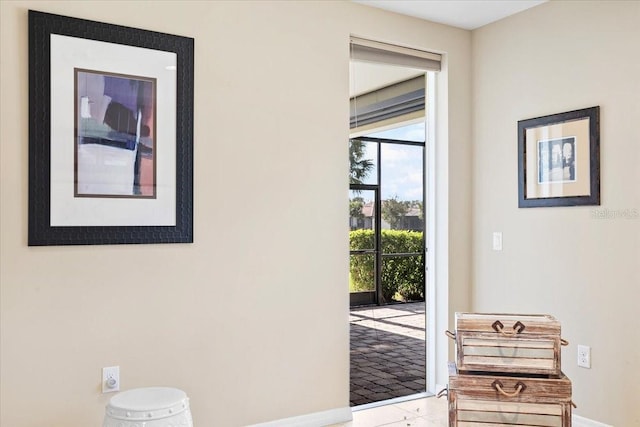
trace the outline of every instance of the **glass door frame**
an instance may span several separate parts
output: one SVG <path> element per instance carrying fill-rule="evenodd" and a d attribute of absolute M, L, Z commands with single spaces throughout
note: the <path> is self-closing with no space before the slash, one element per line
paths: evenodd
<path fill-rule="evenodd" d="M 426 142 L 362 136 L 350 138 L 350 141 L 355 140 L 376 143 L 376 184 L 356 184 L 352 183 L 348 186 L 350 191 L 374 191 L 374 212 L 372 217 L 374 233 L 374 249 L 358 250 L 350 250 L 350 256 L 359 255 L 374 254 L 374 291 L 350 292 L 350 306 L 381 305 L 389 302 L 383 300 L 382 277 L 383 255 L 382 246 L 382 202 L 381 197 L 382 175 L 382 144 L 387 144 L 422 147 L 422 181 L 426 183 L 426 164 L 425 160 Z M 423 184 L 423 192 L 422 196 L 423 204 L 423 228 L 422 249 L 420 253 L 389 254 L 393 256 L 422 256 L 424 269 L 423 284 L 425 304 L 427 300 L 427 274 L 426 270 L 427 256 L 427 246 L 426 233 L 427 229 L 426 212 L 426 185 Z"/>

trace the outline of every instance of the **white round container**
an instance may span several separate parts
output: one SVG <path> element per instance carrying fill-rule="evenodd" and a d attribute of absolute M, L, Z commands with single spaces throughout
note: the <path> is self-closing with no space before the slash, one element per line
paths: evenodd
<path fill-rule="evenodd" d="M 102 427 L 192 427 L 193 423 L 189 407 L 189 399 L 183 391 L 178 389 L 165 387 L 151 387 L 128 390 L 113 396 L 106 407 L 106 413 Z"/>

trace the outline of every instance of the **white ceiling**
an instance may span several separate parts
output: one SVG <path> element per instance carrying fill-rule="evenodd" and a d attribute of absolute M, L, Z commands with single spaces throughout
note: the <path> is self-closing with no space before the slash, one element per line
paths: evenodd
<path fill-rule="evenodd" d="M 472 30 L 543 3 L 548 0 L 352 0 L 358 3 L 386 10 L 464 29 Z"/>

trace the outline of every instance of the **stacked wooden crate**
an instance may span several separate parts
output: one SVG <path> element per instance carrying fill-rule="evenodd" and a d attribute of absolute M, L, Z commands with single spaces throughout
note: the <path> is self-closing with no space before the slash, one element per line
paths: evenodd
<path fill-rule="evenodd" d="M 456 333 L 446 332 L 456 343 L 456 362 L 449 365 L 449 385 L 447 391 L 449 406 L 449 427 L 475 427 L 479 426 L 508 427 L 522 426 L 571 427 L 571 382 L 561 371 L 561 345 L 567 344 L 560 336 L 561 329 L 558 321 L 550 315 L 524 315 L 456 313 Z"/>

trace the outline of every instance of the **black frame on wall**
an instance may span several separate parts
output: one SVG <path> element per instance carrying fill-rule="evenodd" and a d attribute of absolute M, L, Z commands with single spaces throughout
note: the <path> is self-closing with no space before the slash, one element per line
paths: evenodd
<path fill-rule="evenodd" d="M 193 243 L 193 141 L 194 39 L 180 36 L 29 10 L 29 207 L 28 246 L 164 243 Z M 147 225 L 51 226 L 51 84 L 51 38 L 52 34 L 174 53 L 176 57 L 176 122 L 175 147 L 176 153 L 175 176 L 175 225 L 167 226 Z"/>
<path fill-rule="evenodd" d="M 600 106 L 587 108 L 518 121 L 518 191 L 519 195 L 518 208 L 569 206 L 600 205 Z M 537 144 L 551 142 L 557 145 L 564 142 L 573 147 L 571 158 L 571 167 L 574 171 L 568 181 L 548 182 L 538 182 L 543 157 L 538 155 L 535 149 Z M 553 185 L 560 194 L 544 195 L 540 196 L 529 194 L 527 190 L 530 185 L 549 188 Z M 576 150 L 578 146 L 582 147 L 579 157 L 583 160 L 582 173 L 579 177 L 576 164 Z M 587 194 L 573 194 L 573 186 L 577 183 L 588 189 Z M 527 137 L 529 131 L 540 131 L 540 135 L 548 135 L 537 141 Z M 584 131 L 576 134 L 574 128 L 568 129 L 563 128 L 576 123 L 583 123 Z M 526 167 L 532 164 L 536 167 Z M 555 127 L 554 131 L 550 130 Z"/>

